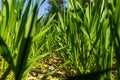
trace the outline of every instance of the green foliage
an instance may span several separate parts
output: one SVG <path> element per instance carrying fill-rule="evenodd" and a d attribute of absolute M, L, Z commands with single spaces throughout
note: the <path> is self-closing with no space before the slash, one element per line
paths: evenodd
<path fill-rule="evenodd" d="M 37 18 L 39 6 L 39 0 L 37 0 L 34 6 L 31 6 L 32 0 L 29 0 L 27 4 L 24 0 L 19 1 L 15 0 L 5 0 L 3 1 L 2 2 L 2 12 L 0 15 L 1 18 L 0 23 L 0 56 L 1 54 L 2 58 L 0 58 L 2 60 L 1 65 L 1 70 L 3 70 L 3 72 L 1 74 L 3 73 L 1 80 L 5 80 L 10 73 L 11 75 L 11 69 L 14 74 L 14 75 L 10 76 L 15 78 L 15 80 L 26 80 L 28 72 L 31 70 L 35 63 L 36 62 L 40 59 L 50 54 L 50 51 L 42 54 L 43 55 L 38 55 L 39 51 L 39 49 L 36 50 L 37 53 L 36 53 L 32 59 L 29 59 L 31 54 L 32 53 L 34 53 L 30 50 L 32 46 L 32 45 L 36 43 L 38 39 L 39 39 L 46 34 L 49 29 L 50 31 L 50 24 L 54 16 L 54 15 L 52 16 L 50 20 L 49 19 L 44 27 L 46 28 L 37 34 L 34 32 L 36 32 Z M 8 67 L 4 65 L 6 65 L 6 60 L 8 64 Z M 24 5 L 25 4 L 28 6 L 24 7 Z M 4 66 L 6 67 L 3 67 Z"/>
<path fill-rule="evenodd" d="M 48 10 L 49 14 L 53 14 L 59 11 L 63 11 L 64 9 L 65 0 L 48 0 L 49 5 L 50 9 L 49 7 Z"/>
<path fill-rule="evenodd" d="M 117 70 L 117 72 L 113 76 L 117 75 L 116 79 L 120 79 L 120 43 L 120 1 L 118 0 L 95 0 L 97 1 L 90 0 L 82 4 L 82 0 L 68 0 L 68 8 L 66 11 L 65 8 L 61 14 L 61 11 L 59 10 L 53 14 L 45 17 L 45 16 L 41 17 L 39 20 L 37 19 L 38 15 L 39 4 L 42 5 L 39 0 L 32 6 L 31 7 L 32 1 L 33 0 L 29 0 L 25 8 L 25 0 L 2 0 L 2 10 L 0 14 L 0 68 L 0 72 L 2 72 L 2 75 L 1 80 L 3 80 L 7 79 L 7 77 L 11 76 L 12 78 L 11 80 L 15 79 L 16 80 L 25 80 L 27 79 L 27 75 L 36 64 L 39 61 L 47 56 L 52 53 L 56 54 L 58 56 L 64 60 L 64 63 L 58 66 L 58 68 L 66 67 L 67 69 L 70 68 L 74 69 L 78 72 L 76 77 L 69 77 L 67 78 L 77 79 L 81 78 L 83 80 L 91 76 L 94 80 L 98 79 L 102 80 L 107 79 L 112 79 L 113 74 L 112 71 Z M 50 75 L 56 74 L 57 70 L 55 69 L 52 71 L 47 73 L 43 78 L 44 79 L 45 79 Z M 59 6 L 55 5 L 58 10 Z M 11 72 L 15 73 L 13 75 L 9 75 L 13 73 Z M 55 18 L 57 14 L 57 19 L 55 19 Z M 116 62 L 113 62 L 115 58 Z M 42 1 L 43 4 L 45 0 Z M 54 3 L 56 4 L 55 0 Z"/>
<path fill-rule="evenodd" d="M 108 1 L 100 0 L 96 0 L 96 2 L 92 1 L 94 2 L 89 1 L 84 4 L 86 6 L 82 7 L 81 2 L 77 1 L 69 0 L 68 2 L 69 6 L 67 12 L 68 13 L 63 15 L 60 13 L 58 13 L 59 19 L 57 23 L 58 24 L 57 28 L 58 34 L 57 39 L 58 37 L 58 44 L 61 48 L 62 49 L 57 52 L 66 60 L 70 60 L 72 62 L 68 65 L 72 67 L 73 67 L 77 70 L 78 74 L 82 74 L 91 73 L 92 75 L 92 72 L 97 71 L 108 69 L 113 67 L 113 58 L 115 57 L 117 60 L 117 62 L 118 66 L 114 66 L 117 68 L 118 68 L 118 74 L 119 76 L 119 58 L 118 60 L 119 53 L 119 36 L 120 38 L 119 31 L 120 27 L 119 29 L 120 24 L 119 19 L 120 19 L 119 14 L 117 14 L 119 11 L 118 0 L 110 2 L 109 0 Z M 112 79 L 112 69 L 110 72 L 106 72 L 105 74 L 101 79 L 108 77 Z"/>

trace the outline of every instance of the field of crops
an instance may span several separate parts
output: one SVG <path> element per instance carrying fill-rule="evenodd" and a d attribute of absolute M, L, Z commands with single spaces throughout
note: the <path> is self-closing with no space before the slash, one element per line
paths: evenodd
<path fill-rule="evenodd" d="M 120 0 L 97 0 L 94 2 L 93 0 L 89 0 L 83 4 L 81 0 L 68 0 L 68 8 L 63 11 L 64 12 L 59 11 L 49 16 L 44 16 L 38 19 L 38 12 L 39 8 L 42 4 L 40 4 L 40 0 L 36 0 L 36 3 L 33 4 L 33 0 L 28 0 L 27 6 L 25 0 L 2 0 L 2 9 L 0 12 L 0 80 L 58 80 L 120 80 Z"/>

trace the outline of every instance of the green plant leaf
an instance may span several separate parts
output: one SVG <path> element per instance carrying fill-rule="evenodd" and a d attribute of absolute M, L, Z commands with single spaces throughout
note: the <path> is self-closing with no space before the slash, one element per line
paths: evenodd
<path fill-rule="evenodd" d="M 0 35 L 0 53 L 3 57 L 8 63 L 13 65 L 12 57 L 11 56 L 8 48 L 4 41 L 1 37 Z"/>
<path fill-rule="evenodd" d="M 45 26 L 46 27 L 48 28 L 44 29 L 41 33 L 40 31 L 37 35 L 36 34 L 34 38 L 33 36 L 32 42 L 34 42 L 38 39 L 39 39 L 51 28 L 50 24 L 52 21 L 55 15 L 55 13 L 49 20 Z"/>
<path fill-rule="evenodd" d="M 48 53 L 44 53 L 40 55 L 37 55 L 30 60 L 26 65 L 25 69 L 23 70 L 25 71 L 23 75 L 24 78 L 25 76 L 33 67 L 37 61 L 45 57 L 51 53 L 52 52 L 46 52 Z"/>

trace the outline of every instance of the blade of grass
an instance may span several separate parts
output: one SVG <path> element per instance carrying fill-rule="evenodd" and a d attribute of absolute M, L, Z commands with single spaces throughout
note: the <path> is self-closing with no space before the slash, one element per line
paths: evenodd
<path fill-rule="evenodd" d="M 51 27 L 49 27 L 51 22 L 52 22 L 53 19 L 55 15 L 55 13 L 49 20 L 46 24 L 45 27 L 48 27 L 46 29 L 36 35 L 35 34 L 35 38 L 34 36 L 32 41 L 33 42 L 42 37 Z"/>

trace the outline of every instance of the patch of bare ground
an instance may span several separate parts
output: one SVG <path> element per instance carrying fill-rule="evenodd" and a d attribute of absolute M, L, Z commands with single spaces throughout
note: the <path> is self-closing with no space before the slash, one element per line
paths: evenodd
<path fill-rule="evenodd" d="M 65 62 L 64 61 L 64 60 L 58 57 L 54 54 L 53 54 L 47 58 L 40 61 L 39 64 L 40 65 L 34 66 L 31 71 L 30 73 L 29 71 L 28 78 L 27 80 L 31 80 L 44 78 L 44 77 L 49 80 L 54 80 L 65 79 L 65 77 L 69 75 L 70 76 L 71 75 L 72 76 L 76 74 L 76 70 L 74 69 L 69 69 L 65 67 L 58 67 Z M 48 76 L 49 75 L 51 76 Z"/>

